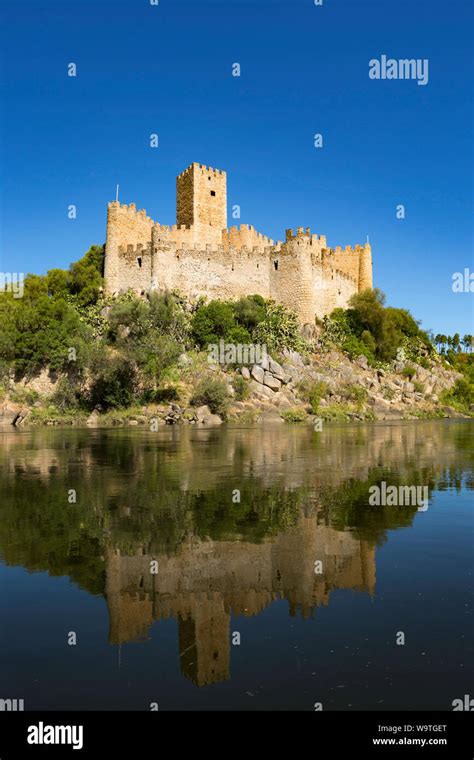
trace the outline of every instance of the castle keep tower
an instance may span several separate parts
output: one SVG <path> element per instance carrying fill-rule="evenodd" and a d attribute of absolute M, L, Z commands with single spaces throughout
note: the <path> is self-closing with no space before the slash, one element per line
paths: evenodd
<path fill-rule="evenodd" d="M 219 245 L 222 241 L 222 231 L 227 229 L 227 207 L 226 172 L 194 163 L 177 177 L 176 184 L 177 212 L 177 226 L 194 227 L 194 241 Z"/>

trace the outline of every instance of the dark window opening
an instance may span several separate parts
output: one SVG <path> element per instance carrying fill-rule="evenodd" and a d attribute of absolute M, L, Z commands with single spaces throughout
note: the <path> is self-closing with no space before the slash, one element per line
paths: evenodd
<path fill-rule="evenodd" d="M 137 259 L 138 267 L 141 268 L 142 266 L 142 259 L 141 257 L 137 257 Z"/>
<path fill-rule="evenodd" d="M 208 175 L 208 181 L 212 180 L 211 179 L 210 175 L 209 177 Z"/>
<path fill-rule="evenodd" d="M 216 194 L 216 192 L 212 190 L 210 192 L 211 196 L 215 196 Z"/>
<path fill-rule="evenodd" d="M 274 261 L 274 268 L 276 272 L 278 269 L 278 261 Z"/>

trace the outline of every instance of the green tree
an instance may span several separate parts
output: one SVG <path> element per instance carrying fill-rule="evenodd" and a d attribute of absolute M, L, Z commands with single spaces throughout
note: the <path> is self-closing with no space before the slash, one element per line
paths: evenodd
<path fill-rule="evenodd" d="M 192 319 L 192 334 L 199 346 L 206 347 L 210 344 L 218 343 L 221 338 L 225 339 L 231 329 L 236 326 L 233 308 L 229 303 L 216 300 L 212 300 L 208 305 L 201 306 L 195 313 Z"/>
<path fill-rule="evenodd" d="M 102 276 L 103 270 L 104 250 L 103 246 L 93 245 L 79 261 L 71 264 L 70 271 L 69 288 L 71 293 L 76 296 L 80 305 L 87 305 L 95 303 L 97 301 L 103 282 Z"/>

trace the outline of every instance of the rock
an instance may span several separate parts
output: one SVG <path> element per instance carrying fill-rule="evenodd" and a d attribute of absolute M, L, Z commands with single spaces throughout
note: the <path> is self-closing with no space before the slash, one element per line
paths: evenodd
<path fill-rule="evenodd" d="M 269 370 L 277 379 L 281 380 L 284 376 L 284 371 L 280 364 L 274 360 L 270 358 L 269 365 Z"/>
<path fill-rule="evenodd" d="M 291 382 L 292 378 L 292 377 L 291 373 L 290 373 L 285 370 L 282 379 L 281 377 L 281 382 L 286 385 L 287 384 Z"/>
<path fill-rule="evenodd" d="M 95 411 L 94 410 L 88 418 L 87 417 L 86 423 L 87 427 L 97 427 L 99 426 L 100 418 L 99 414 Z"/>
<path fill-rule="evenodd" d="M 22 408 L 15 419 L 13 424 L 17 427 L 22 425 L 27 417 L 28 417 L 30 413 L 30 409 L 26 408 Z"/>
<path fill-rule="evenodd" d="M 276 391 L 281 388 L 281 383 L 278 379 L 268 372 L 265 372 L 263 381 L 264 385 Z"/>
<path fill-rule="evenodd" d="M 164 417 L 164 421 L 169 425 L 172 424 L 176 424 L 180 421 L 183 409 L 181 411 L 180 407 L 172 403 L 170 405 L 166 414 Z"/>
<path fill-rule="evenodd" d="M 442 407 L 443 414 L 444 413 L 450 416 L 454 416 L 457 412 L 456 411 L 453 407 L 445 405 L 445 406 Z"/>
<path fill-rule="evenodd" d="M 250 380 L 250 376 L 251 377 L 249 369 L 247 367 L 243 366 L 241 369 L 241 373 L 242 377 L 246 380 Z"/>
<path fill-rule="evenodd" d="M 415 388 L 414 384 L 408 381 L 406 381 L 403 385 L 403 392 L 407 394 L 409 394 L 414 393 L 415 389 Z"/>
<path fill-rule="evenodd" d="M 292 408 L 294 405 L 294 403 L 291 403 L 287 397 L 280 391 L 275 393 L 274 393 L 272 401 L 279 409 L 284 410 Z"/>
<path fill-rule="evenodd" d="M 13 425 L 21 410 L 20 405 L 9 402 L 6 402 L 0 405 L 0 427 L 8 426 L 9 425 Z"/>
<path fill-rule="evenodd" d="M 254 365 L 251 370 L 251 374 L 255 381 L 256 381 L 261 384 L 265 383 L 264 382 L 265 373 L 263 369 L 257 365 Z"/>
<path fill-rule="evenodd" d="M 281 417 L 278 411 L 270 409 L 271 410 L 264 411 L 261 416 L 261 421 L 267 423 L 284 423 L 284 421 Z"/>
<path fill-rule="evenodd" d="M 148 421 L 147 417 L 141 415 L 137 417 L 137 420 L 138 424 L 142 425 L 146 425 Z"/>
<path fill-rule="evenodd" d="M 290 363 L 296 366 L 304 367 L 304 362 L 302 356 L 298 352 L 287 349 L 283 349 L 283 354 L 288 361 Z"/>
<path fill-rule="evenodd" d="M 393 367 L 394 371 L 399 373 L 403 371 L 405 364 L 404 366 L 404 362 L 399 361 L 395 361 L 393 364 Z"/>
<path fill-rule="evenodd" d="M 270 357 L 265 353 L 261 361 L 260 362 L 260 366 L 264 371 L 268 371 L 269 369 L 270 361 Z"/>
<path fill-rule="evenodd" d="M 355 361 L 356 364 L 363 369 L 368 369 L 368 361 L 366 356 L 362 355 L 359 355 Z"/>
<path fill-rule="evenodd" d="M 380 368 L 378 369 L 377 369 L 376 373 L 379 378 L 384 377 L 386 375 L 385 370 L 384 370 Z"/>
<path fill-rule="evenodd" d="M 138 425 L 138 421 L 135 419 L 131 419 L 128 421 L 128 425 L 131 426 L 136 426 Z"/>
<path fill-rule="evenodd" d="M 264 385 L 261 385 L 254 380 L 252 380 L 249 385 L 251 391 L 256 397 L 260 399 L 267 400 L 274 397 L 274 392 L 268 387 Z"/>
<path fill-rule="evenodd" d="M 207 426 L 216 426 L 222 424 L 222 420 L 220 416 L 212 413 L 207 405 L 203 405 L 196 409 L 196 419 L 198 423 Z"/>

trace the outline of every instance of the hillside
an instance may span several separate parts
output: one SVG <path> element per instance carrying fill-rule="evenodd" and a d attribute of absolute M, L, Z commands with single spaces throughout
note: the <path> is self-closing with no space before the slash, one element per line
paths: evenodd
<path fill-rule="evenodd" d="M 176 292 L 151 293 L 148 297 L 135 297 L 130 291 L 116 298 L 104 295 L 102 284 L 103 248 L 94 246 L 67 271 L 56 269 L 43 276 L 27 275 L 21 300 L 6 292 L 0 302 L 0 371 L 1 393 L 0 419 L 3 424 L 89 424 L 211 424 L 265 420 L 304 422 L 472 416 L 474 407 L 474 357 L 471 336 L 435 336 L 440 351 L 407 310 L 385 306 L 383 293 L 369 289 L 353 296 L 347 310 L 337 309 L 321 321 L 300 328 L 295 312 L 253 294 L 235 301 L 193 301 Z"/>

